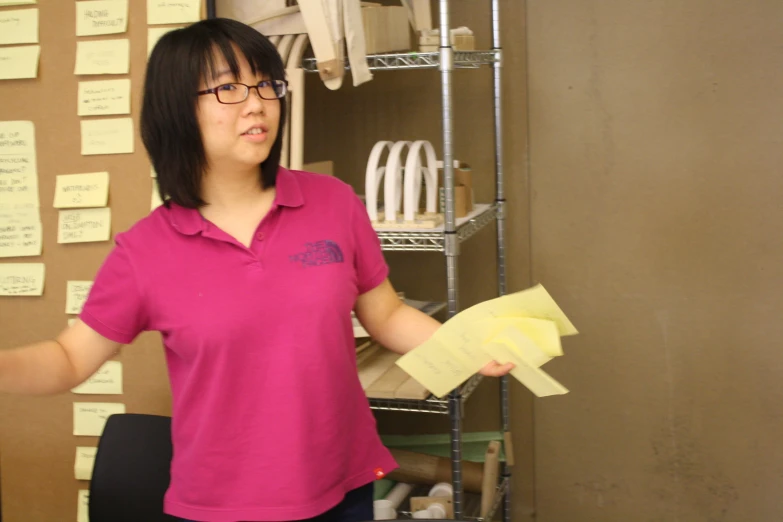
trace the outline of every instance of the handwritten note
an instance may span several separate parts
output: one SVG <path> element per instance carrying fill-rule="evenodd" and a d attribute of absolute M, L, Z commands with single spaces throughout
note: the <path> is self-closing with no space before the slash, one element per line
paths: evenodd
<path fill-rule="evenodd" d="M 81 134 L 81 155 L 115 154 L 134 153 L 133 122 L 131 118 L 115 118 L 117 119 L 80 120 Z"/>
<path fill-rule="evenodd" d="M 130 114 L 130 79 L 120 79 L 116 80 L 79 82 L 77 112 L 77 116 L 98 116 L 107 115 Z"/>
<path fill-rule="evenodd" d="M 97 449 L 96 447 L 91 447 L 77 446 L 74 467 L 74 475 L 76 480 L 91 480 Z"/>
<path fill-rule="evenodd" d="M 39 208 L 6 209 L 0 208 L 0 258 L 12 257 L 35 256 L 41 255 L 42 249 L 42 231 Z"/>
<path fill-rule="evenodd" d="M 79 314 L 81 311 L 88 296 L 93 283 L 92 281 L 67 281 L 66 286 L 66 299 L 65 314 Z"/>
<path fill-rule="evenodd" d="M 0 263 L 0 296 L 42 296 L 44 287 L 45 268 L 43 263 Z"/>
<path fill-rule="evenodd" d="M 22 9 L 16 10 L 0 11 L 0 45 L 39 43 L 39 9 Z"/>
<path fill-rule="evenodd" d="M 123 393 L 122 363 L 118 361 L 106 361 L 101 368 L 84 382 L 70 391 L 76 394 L 111 395 L 118 395 Z"/>
<path fill-rule="evenodd" d="M 200 21 L 201 9 L 201 0 L 147 0 L 147 25 L 173 24 L 188 23 Z"/>
<path fill-rule="evenodd" d="M 163 35 L 177 28 L 178 27 L 149 27 L 147 37 L 147 57 L 149 57 L 158 41 Z"/>
<path fill-rule="evenodd" d="M 29 5 L 36 4 L 38 0 L 0 0 L 0 6 L 6 6 L 25 5 Z"/>
<path fill-rule="evenodd" d="M 121 403 L 95 403 L 77 402 L 73 404 L 73 425 L 74 423 L 73 435 L 78 436 L 100 436 L 107 420 L 110 415 L 115 414 L 121 414 L 125 413 L 125 405 Z"/>
<path fill-rule="evenodd" d="M 113 39 L 111 40 L 83 40 L 77 41 L 77 50 L 74 74 L 79 75 L 124 74 L 129 73 L 130 61 L 130 47 L 128 39 Z"/>
<path fill-rule="evenodd" d="M 40 45 L 25 46 L 0 47 L 0 80 L 17 79 L 26 79 L 37 78 L 40 55 Z"/>
<path fill-rule="evenodd" d="M 123 33 L 127 31 L 128 17 L 128 0 L 91 0 L 89 1 L 81 1 L 76 3 L 76 36 L 86 36 Z"/>
<path fill-rule="evenodd" d="M 72 210 L 63 210 L 59 212 L 58 231 L 58 243 L 72 243 L 89 242 L 108 241 L 110 237 L 111 225 L 111 211 L 109 207 L 103 208 Z"/>
<path fill-rule="evenodd" d="M 399 366 L 436 396 L 442 397 L 459 386 L 492 359 L 502 363 L 511 362 L 517 365 L 511 374 L 540 397 L 568 392 L 538 367 L 563 353 L 559 337 L 576 334 L 577 330 L 542 286 L 538 285 L 533 288 L 481 303 L 459 313 L 441 326 L 426 342 L 406 354 L 396 362 Z"/>
<path fill-rule="evenodd" d="M 54 208 L 78 208 L 103 207 L 108 204 L 109 172 L 98 172 L 82 174 L 58 175 L 56 181 L 54 203 Z"/>
<path fill-rule="evenodd" d="M 34 128 L 33 123 L 29 121 L 6 121 L 0 123 L 0 208 L 39 207 L 38 182 Z"/>
<path fill-rule="evenodd" d="M 89 490 L 79 490 L 77 500 L 77 522 L 89 522 Z"/>

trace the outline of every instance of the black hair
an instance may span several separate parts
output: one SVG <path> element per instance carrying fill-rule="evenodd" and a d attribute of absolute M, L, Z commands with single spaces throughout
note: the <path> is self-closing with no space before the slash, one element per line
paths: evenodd
<path fill-rule="evenodd" d="M 155 46 L 149 58 L 146 72 L 141 113 L 141 137 L 157 175 L 159 191 L 162 201 L 168 199 L 186 208 L 197 208 L 205 204 L 201 194 L 201 181 L 208 165 L 196 114 L 197 97 L 196 93 L 202 80 L 215 77 L 218 73 L 215 62 L 216 54 L 221 52 L 235 78 L 239 76 L 239 66 L 233 45 L 244 55 L 254 74 L 262 73 L 268 75 L 270 80 L 285 80 L 285 68 L 276 47 L 263 35 L 249 26 L 231 19 L 218 18 L 205 20 L 165 33 Z M 283 130 L 285 125 L 286 99 L 281 98 L 279 132 L 266 160 L 259 165 L 260 179 L 264 187 L 274 186 L 281 156 Z"/>

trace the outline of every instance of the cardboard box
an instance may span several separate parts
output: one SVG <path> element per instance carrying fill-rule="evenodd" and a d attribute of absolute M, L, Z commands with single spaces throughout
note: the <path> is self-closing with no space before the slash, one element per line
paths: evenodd
<path fill-rule="evenodd" d="M 361 8 L 365 36 L 366 54 L 374 54 L 407 51 L 411 51 L 411 32 L 406 8 L 401 6 L 370 6 Z"/>
<path fill-rule="evenodd" d="M 470 166 L 464 163 L 459 163 L 454 169 L 454 203 L 455 217 L 458 218 L 466 217 L 473 209 L 474 205 L 474 195 L 472 185 L 472 178 Z M 445 192 L 443 186 L 439 186 L 439 199 L 441 212 L 445 213 Z"/>

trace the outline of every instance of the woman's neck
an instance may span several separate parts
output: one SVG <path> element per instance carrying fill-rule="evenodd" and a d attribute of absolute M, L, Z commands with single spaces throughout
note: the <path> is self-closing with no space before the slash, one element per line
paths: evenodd
<path fill-rule="evenodd" d="M 209 207 L 216 209 L 236 209 L 256 205 L 260 197 L 267 192 L 263 187 L 258 168 L 242 173 L 234 172 L 229 174 L 224 172 L 219 173 L 212 171 L 206 174 L 202 181 L 202 197 Z"/>

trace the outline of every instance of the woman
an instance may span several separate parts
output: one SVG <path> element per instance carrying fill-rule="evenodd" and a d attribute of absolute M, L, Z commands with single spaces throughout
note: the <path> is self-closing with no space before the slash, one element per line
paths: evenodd
<path fill-rule="evenodd" d="M 388 268 L 365 210 L 350 186 L 334 178 L 279 168 L 286 88 L 284 66 L 274 46 L 254 29 L 234 21 L 220 19 L 201 22 L 166 34 L 152 52 L 147 70 L 141 116 L 142 137 L 157 174 L 164 205 L 116 237 L 116 244 L 97 275 L 79 319 L 55 340 L 0 352 L 0 391 L 37 394 L 65 392 L 85 380 L 120 348 L 146 329 L 162 333 L 171 383 L 174 456 L 164 510 L 184 520 L 218 522 L 315 519 L 346 522 L 372 519 L 372 482 L 397 466 L 377 435 L 375 421 L 357 377 L 350 312 L 353 308 L 367 331 L 383 345 L 401 354 L 423 343 L 439 326 L 438 322 L 401 302 L 388 280 Z M 487 375 L 504 375 L 510 368 L 492 363 L 481 371 Z"/>

